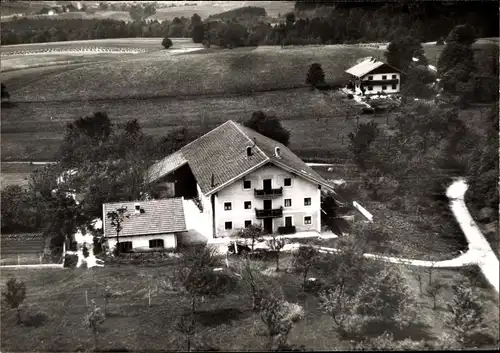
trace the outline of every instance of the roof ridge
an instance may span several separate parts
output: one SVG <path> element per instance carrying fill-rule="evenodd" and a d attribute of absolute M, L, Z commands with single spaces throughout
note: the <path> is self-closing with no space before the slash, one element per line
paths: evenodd
<path fill-rule="evenodd" d="M 251 139 L 240 127 L 239 124 L 231 120 L 229 120 L 241 134 L 245 136 L 253 145 L 255 147 L 268 159 L 271 158 L 265 153 L 264 152 L 256 143 L 256 142 Z M 253 131 L 257 133 L 259 132 L 255 131 Z M 247 126 L 246 128 L 248 128 Z"/>
<path fill-rule="evenodd" d="M 199 137 L 182 147 L 177 151 L 175 152 L 179 152 L 183 153 L 181 151 L 196 141 L 206 136 L 223 126 L 230 122 L 232 122 L 232 120 L 229 120 L 219 125 L 218 126 L 211 130 Z"/>

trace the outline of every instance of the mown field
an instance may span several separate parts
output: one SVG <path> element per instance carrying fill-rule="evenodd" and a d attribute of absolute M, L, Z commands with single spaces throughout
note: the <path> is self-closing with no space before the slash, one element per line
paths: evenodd
<path fill-rule="evenodd" d="M 185 350 L 185 340 L 174 328 L 175 321 L 189 310 L 189 301 L 170 284 L 169 277 L 173 274 L 175 262 L 171 261 L 155 267 L 135 265 L 108 266 L 89 270 L 2 270 L 0 280 L 2 291 L 7 279 L 13 275 L 27 284 L 27 298 L 21 309 L 24 325 L 15 325 L 15 312 L 2 305 L 1 332 L 2 351 L 84 351 L 92 348 L 92 338 L 90 330 L 81 323 L 86 312 L 85 291 L 89 301 L 95 298 L 97 305 L 102 306 L 104 289 L 107 285 L 116 295 L 110 300 L 108 307 L 108 317 L 98 333 L 98 349 L 103 350 L 113 349 L 123 351 Z M 199 323 L 193 345 L 198 348 L 216 347 L 221 351 L 266 350 L 265 330 L 258 313 L 252 312 L 249 288 L 243 286 L 219 299 L 206 299 L 198 305 L 196 317 Z M 317 298 L 312 293 L 300 298 L 300 275 L 283 271 L 276 273 L 272 269 L 265 271 L 277 288 L 281 287 L 285 300 L 304 306 L 305 317 L 295 324 L 289 336 L 289 344 L 304 345 L 307 350 L 324 350 L 349 349 L 349 343 L 338 338 L 332 319 L 319 310 Z M 416 321 L 400 336 L 420 340 L 434 340 L 441 334 L 450 330 L 445 324 L 446 305 L 453 296 L 452 286 L 466 279 L 463 270 L 435 269 L 433 276 L 444 283 L 444 290 L 438 295 L 437 310 L 432 310 L 432 299 L 420 293 L 415 275 L 419 272 L 427 279 L 424 269 L 412 268 L 402 268 L 414 297 L 417 311 Z M 498 332 L 498 299 L 489 287 L 479 280 L 480 284 L 473 287 L 474 292 L 481 298 L 485 311 L 485 327 L 483 335 L 477 338 L 477 348 L 494 348 Z M 285 255 L 281 262 L 283 269 L 290 266 L 290 257 Z M 148 306 L 148 287 L 152 287 L 151 306 Z M 162 281 L 166 281 L 162 291 L 155 290 Z M 266 267 L 275 269 L 272 263 L 268 263 Z"/>

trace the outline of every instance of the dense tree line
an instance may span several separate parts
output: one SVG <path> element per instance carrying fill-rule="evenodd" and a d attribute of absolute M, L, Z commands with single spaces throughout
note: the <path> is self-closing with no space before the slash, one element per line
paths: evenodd
<path fill-rule="evenodd" d="M 384 41 L 410 36 L 420 41 L 433 41 L 446 36 L 451 28 L 463 23 L 467 23 L 476 28 L 478 37 L 491 37 L 498 36 L 498 27 L 492 24 L 498 23 L 498 8 L 493 1 L 475 2 L 437 2 L 408 3 L 376 2 L 336 3 L 330 6 L 322 1 L 320 7 L 313 3 L 297 2 L 295 13 L 287 13 L 285 21 L 274 27 L 267 21 L 264 8 L 250 6 L 233 10 L 210 17 L 204 21 L 197 15 L 190 19 L 182 17 L 160 23 L 156 21 L 143 22 L 155 11 L 153 6 L 143 6 L 128 8 L 134 21 L 127 23 L 122 21 L 69 19 L 60 20 L 44 19 L 20 19 L 4 23 L 2 30 L 2 44 L 13 44 L 39 42 L 58 40 L 80 40 L 104 38 L 143 37 L 191 37 L 197 43 L 227 47 L 265 45 L 282 45 L 325 44 Z"/>
<path fill-rule="evenodd" d="M 13 21 L 9 21 L 2 23 L 1 39 L 1 44 L 5 45 L 27 43 L 39 43 L 55 41 L 64 41 L 98 39 L 140 37 L 191 37 L 191 32 L 190 19 L 182 17 L 173 20 L 160 22 L 156 20 L 150 21 L 135 21 L 129 22 L 107 19 L 57 19 L 47 18 L 27 19 L 25 18 Z"/>

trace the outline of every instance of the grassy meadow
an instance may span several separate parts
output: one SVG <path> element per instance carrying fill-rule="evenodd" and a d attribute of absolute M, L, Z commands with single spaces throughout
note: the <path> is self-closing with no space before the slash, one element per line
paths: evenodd
<path fill-rule="evenodd" d="M 344 77 L 344 70 L 361 57 L 380 54 L 377 49 L 347 46 L 296 47 L 284 49 L 276 47 L 243 48 L 205 53 L 184 53 L 156 50 L 157 43 L 150 39 L 144 39 L 143 48 L 151 48 L 147 53 L 129 55 L 117 54 L 71 56 L 75 60 L 82 57 L 90 61 L 64 65 L 51 64 L 43 67 L 43 60 L 54 61 L 53 54 L 28 55 L 24 56 L 15 55 L 3 57 L 1 79 L 8 87 L 15 106 L 2 111 L 2 160 L 52 160 L 67 122 L 96 111 L 106 111 L 117 124 L 137 117 L 147 133 L 160 136 L 177 126 L 187 126 L 195 133 L 211 128 L 229 119 L 240 121 L 249 117 L 253 111 L 262 110 L 278 115 L 292 133 L 291 146 L 296 152 L 312 157 L 318 154 L 338 155 L 334 151 L 356 124 L 355 120 L 345 120 L 345 115 L 354 113 L 357 108 L 334 91 L 327 94 L 311 91 L 305 87 L 305 73 L 312 62 L 322 62 L 328 82 Z M 89 41 L 89 46 L 125 46 L 128 40 Z M 174 40 L 173 50 L 193 50 L 195 46 L 184 39 Z M 20 45 L 16 50 L 40 50 L 45 45 Z M 6 71 L 3 69 L 23 64 L 24 59 L 28 68 Z M 129 42 L 130 47 L 140 47 L 136 38 Z M 83 43 L 70 43 L 66 45 L 81 47 Z M 36 63 L 36 58 L 41 58 L 42 63 Z"/>
<path fill-rule="evenodd" d="M 185 350 L 185 340 L 174 328 L 175 321 L 189 310 L 189 300 L 168 281 L 174 270 L 174 261 L 167 262 L 155 267 L 135 265 L 114 265 L 86 270 L 3 270 L 0 276 L 2 290 L 8 278 L 13 276 L 24 281 L 27 286 L 27 298 L 21 309 L 24 325 L 15 325 L 15 312 L 2 305 L 1 332 L 2 349 L 6 351 L 80 351 L 92 348 L 92 338 L 90 330 L 82 325 L 83 317 L 86 312 L 85 293 L 100 306 L 104 304 L 103 291 L 107 285 L 116 294 L 109 302 L 107 319 L 98 332 L 98 350 L 112 349 L 124 351 Z M 258 313 L 251 311 L 250 289 L 243 285 L 221 299 L 206 299 L 199 304 L 196 316 L 199 323 L 193 345 L 199 348 L 218 347 L 221 351 L 266 350 L 265 330 Z M 264 272 L 276 287 L 281 287 L 285 300 L 304 306 L 305 317 L 295 324 L 289 336 L 289 344 L 303 345 L 309 350 L 349 349 L 348 342 L 340 340 L 335 332 L 332 319 L 319 310 L 317 298 L 313 294 L 299 295 L 301 278 L 290 271 L 291 258 L 288 254 L 281 259 L 281 267 L 287 270 L 276 273 L 272 262 L 263 262 Z M 432 299 L 419 293 L 416 275 L 419 271 L 426 280 L 424 268 L 403 268 L 408 285 L 415 296 L 417 315 L 415 322 L 402 333 L 402 337 L 410 337 L 415 340 L 433 340 L 443 332 L 448 332 L 445 322 L 446 303 L 450 302 L 453 294 L 451 286 L 467 278 L 462 271 L 443 269 L 435 270 L 433 276 L 443 282 L 445 286 L 438 298 L 438 310 L 432 310 Z M 486 284 L 473 288 L 483 301 L 485 308 L 485 332 L 478 340 L 477 347 L 492 348 L 498 333 L 498 299 Z M 147 289 L 150 285 L 153 289 L 149 306 Z M 235 258 L 230 258 L 230 264 L 234 264 Z"/>

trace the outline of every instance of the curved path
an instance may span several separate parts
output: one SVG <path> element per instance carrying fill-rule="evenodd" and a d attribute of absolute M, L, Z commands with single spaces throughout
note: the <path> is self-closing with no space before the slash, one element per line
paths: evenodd
<path fill-rule="evenodd" d="M 441 268 L 460 267 L 475 264 L 479 266 L 483 274 L 498 293 L 499 291 L 499 261 L 488 242 L 471 216 L 464 201 L 464 197 L 468 186 L 464 178 L 459 178 L 452 183 L 447 189 L 446 195 L 450 200 L 450 207 L 468 242 L 469 246 L 467 252 L 453 259 L 441 261 L 430 261 L 406 259 L 372 254 L 363 254 L 368 258 L 373 258 L 388 262 L 412 265 L 416 266 Z M 320 252 L 335 252 L 339 249 L 322 247 L 318 247 Z"/>

